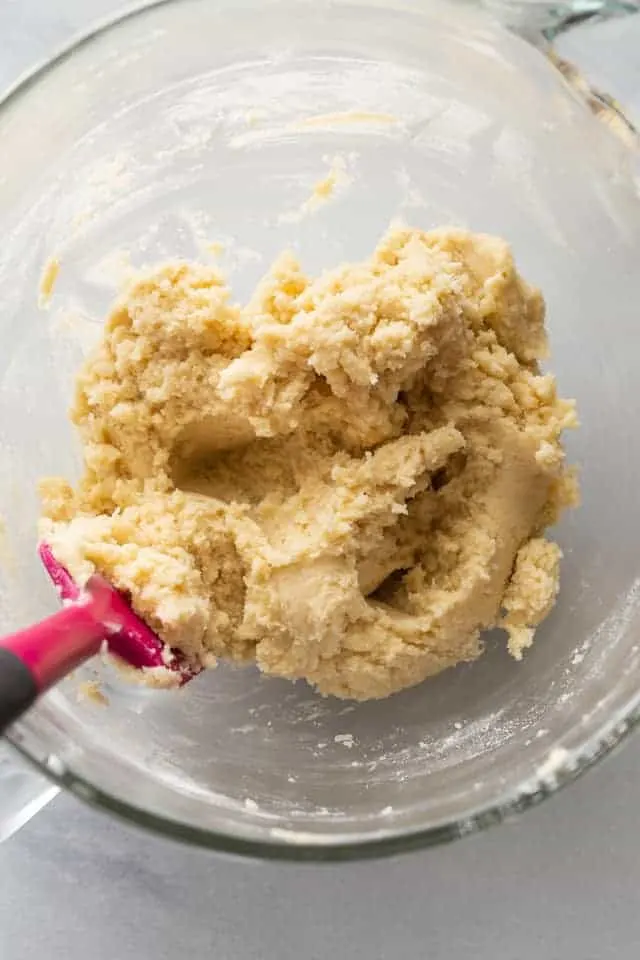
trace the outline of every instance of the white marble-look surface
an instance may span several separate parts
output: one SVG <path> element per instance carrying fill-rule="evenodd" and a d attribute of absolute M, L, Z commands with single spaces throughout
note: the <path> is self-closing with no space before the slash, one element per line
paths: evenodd
<path fill-rule="evenodd" d="M 390 861 L 327 867 L 298 867 L 229 860 L 133 831 L 62 796 L 0 849 L 0 957 L 4 960 L 139 960 L 210 960 L 463 960 L 633 960 L 640 945 L 640 842 L 637 811 L 640 807 L 640 739 L 638 735 L 626 748 L 560 795 L 512 823 L 457 844 Z M 89 22 L 117 7 L 111 0 L 0 0 L 0 88 Z M 600 85 L 615 85 L 614 93 L 640 110 L 640 18 L 618 27 L 629 50 L 629 61 L 605 55 L 612 47 L 610 34 L 601 46 L 597 27 L 585 30 L 584 51 Z M 574 37 L 565 49 L 575 55 L 580 41 Z"/>

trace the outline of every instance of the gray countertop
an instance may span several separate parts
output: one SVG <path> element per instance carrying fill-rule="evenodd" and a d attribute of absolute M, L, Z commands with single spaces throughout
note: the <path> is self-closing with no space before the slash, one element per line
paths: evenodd
<path fill-rule="evenodd" d="M 625 960 L 636 956 L 640 939 L 640 846 L 636 816 L 640 801 L 640 736 L 633 743 L 565 792 L 514 822 L 456 844 L 390 861 L 326 867 L 272 865 L 229 860 L 140 833 L 87 809 L 70 796 L 60 796 L 21 832 L 0 848 L 0 956 L 5 960 L 63 957 L 67 960 L 125 960 L 136 957 L 172 960 L 184 956 L 222 960 L 324 960 L 332 957 L 449 960 L 472 956 L 475 960 Z M 0 88 L 92 19 L 114 10 L 113 0 L 62 0 L 46 5 L 35 0 L 0 0 Z M 618 59 L 606 61 L 601 44 L 591 44 L 589 66 L 600 85 L 613 84 L 618 98 L 640 105 L 639 30 L 632 41 L 628 23 L 623 31 L 636 60 L 625 73 Z M 566 50 L 575 55 L 578 41 L 573 37 Z"/>
<path fill-rule="evenodd" d="M 636 957 L 640 940 L 640 844 L 636 827 L 640 787 L 640 740 L 638 736 L 622 753 L 525 817 L 456 844 L 388 861 L 323 867 L 272 865 L 230 860 L 139 833 L 88 810 L 70 797 L 61 797 L 0 849 L 0 956 L 5 960 L 54 960 L 103 960 L 209 958 L 217 960 L 423 960 L 572 960 L 626 960 Z"/>

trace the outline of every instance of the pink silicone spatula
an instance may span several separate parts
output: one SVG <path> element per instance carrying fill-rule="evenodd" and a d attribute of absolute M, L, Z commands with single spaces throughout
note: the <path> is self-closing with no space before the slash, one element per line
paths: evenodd
<path fill-rule="evenodd" d="M 145 622 L 135 615 L 125 598 L 100 576 L 93 576 L 82 590 L 45 544 L 39 546 L 40 557 L 64 604 L 62 609 L 39 623 L 19 631 L 0 640 L 0 733 L 23 714 L 39 696 L 78 666 L 99 652 L 105 642 L 110 652 L 135 668 L 161 667 L 177 673 L 180 686 L 189 681 L 198 671 L 178 653 L 169 650 Z"/>

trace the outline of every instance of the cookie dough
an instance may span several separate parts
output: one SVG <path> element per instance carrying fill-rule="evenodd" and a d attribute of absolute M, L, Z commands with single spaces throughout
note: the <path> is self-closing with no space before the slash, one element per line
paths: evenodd
<path fill-rule="evenodd" d="M 130 596 L 134 608 L 167 643 L 198 663 L 213 667 L 217 658 L 256 663 L 265 674 L 305 679 L 323 693 L 354 699 L 380 698 L 482 653 L 481 630 L 503 625 L 512 654 L 519 659 L 557 597 L 560 551 L 543 533 L 577 497 L 576 479 L 565 466 L 560 434 L 577 423 L 574 402 L 558 398 L 553 376 L 539 372 L 538 361 L 547 355 L 543 298 L 518 275 L 508 246 L 498 238 L 455 230 L 392 229 L 367 261 L 340 266 L 312 280 L 289 253 L 278 258 L 248 304 L 238 308 L 215 269 L 175 262 L 134 279 L 107 321 L 102 343 L 79 374 L 72 415 L 84 447 L 84 474 L 75 489 L 61 478 L 42 481 L 44 516 L 40 533 L 79 582 L 97 570 Z"/>

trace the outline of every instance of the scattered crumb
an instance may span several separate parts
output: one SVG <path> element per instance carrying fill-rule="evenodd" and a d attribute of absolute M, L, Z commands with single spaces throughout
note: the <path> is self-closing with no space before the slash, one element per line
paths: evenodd
<path fill-rule="evenodd" d="M 46 309 L 49 305 L 60 270 L 60 261 L 56 256 L 48 258 L 42 270 L 38 291 L 38 304 L 41 309 Z"/>
<path fill-rule="evenodd" d="M 131 668 L 136 683 L 140 683 L 147 687 L 158 689 L 174 689 L 179 687 L 181 683 L 181 679 L 178 672 L 162 667 L 145 667 L 141 668 L 133 667 Z"/>
<path fill-rule="evenodd" d="M 355 742 L 352 734 L 342 734 L 334 736 L 334 743 L 341 744 L 350 749 L 354 746 Z"/>
<path fill-rule="evenodd" d="M 80 684 L 78 691 L 78 700 L 88 700 L 97 705 L 102 706 L 109 706 L 109 700 L 103 692 L 99 680 L 89 680 Z"/>
<path fill-rule="evenodd" d="M 353 176 L 348 168 L 355 157 L 336 154 L 332 159 L 324 158 L 330 164 L 327 174 L 314 185 L 311 195 L 295 210 L 288 211 L 280 215 L 279 222 L 284 223 L 295 223 L 301 221 L 305 216 L 314 214 L 333 198 L 338 189 L 343 189 L 353 182 Z"/>
<path fill-rule="evenodd" d="M 214 241 L 210 239 L 211 230 L 209 226 L 198 228 L 192 219 L 193 234 L 195 242 L 205 261 L 212 258 L 216 263 L 224 258 L 224 268 L 228 275 L 250 264 L 262 262 L 262 254 L 257 250 L 249 246 L 240 244 L 232 235 L 223 235 Z"/>
<path fill-rule="evenodd" d="M 225 251 L 225 244 L 219 241 L 214 241 L 206 244 L 205 247 L 206 251 L 216 258 L 223 255 Z"/>
<path fill-rule="evenodd" d="M 246 798 L 244 801 L 244 806 L 248 811 L 255 812 L 259 810 L 258 804 L 254 800 L 250 798 Z"/>

